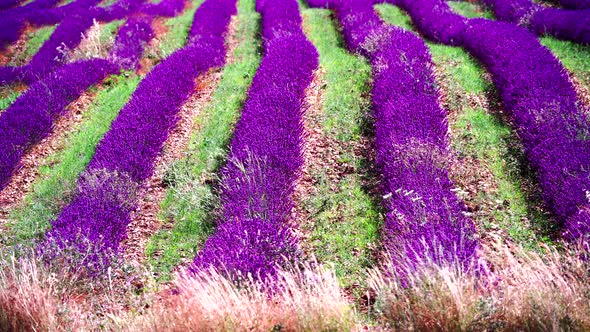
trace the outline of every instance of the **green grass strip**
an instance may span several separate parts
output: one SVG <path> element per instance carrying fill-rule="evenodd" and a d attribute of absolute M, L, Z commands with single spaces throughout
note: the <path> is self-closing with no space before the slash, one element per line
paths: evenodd
<path fill-rule="evenodd" d="M 302 224 L 303 229 L 309 228 L 311 235 L 308 241 L 312 252 L 320 262 L 334 262 L 336 273 L 344 287 L 364 285 L 367 268 L 374 265 L 374 250 L 379 240 L 379 230 L 382 223 L 382 217 L 375 203 L 364 189 L 363 157 L 354 152 L 354 143 L 360 140 L 367 122 L 367 116 L 370 111 L 371 67 L 362 57 L 353 55 L 346 51 L 330 11 L 319 9 L 304 9 L 303 14 L 305 32 L 320 53 L 320 64 L 325 71 L 324 104 L 322 110 L 323 135 L 336 138 L 345 147 L 338 157 L 340 163 L 350 164 L 354 169 L 337 182 L 330 180 L 326 171 L 321 165 L 312 166 L 311 173 L 316 184 L 316 192 L 304 201 L 302 206 L 311 217 L 312 221 Z M 362 289 L 355 286 L 355 291 Z"/>
<path fill-rule="evenodd" d="M 590 45 L 584 45 L 569 41 L 559 40 L 552 37 L 545 36 L 540 38 L 541 43 L 550 49 L 553 53 L 561 62 L 581 83 L 586 89 L 590 91 Z"/>
<path fill-rule="evenodd" d="M 494 14 L 480 5 L 475 3 L 470 2 L 458 1 L 447 1 L 448 4 L 454 12 L 460 15 L 470 18 L 481 18 L 494 19 Z"/>
<path fill-rule="evenodd" d="M 22 91 L 18 91 L 16 90 L 11 86 L 7 86 L 5 87 L 0 87 L 0 114 L 10 106 L 22 93 Z"/>
<path fill-rule="evenodd" d="M 191 8 L 184 11 L 181 15 L 171 18 L 166 21 L 165 25 L 169 30 L 163 37 L 160 43 L 160 55 L 162 59 L 166 57 L 186 43 L 191 25 L 193 20 L 194 14 L 199 6 L 205 1 L 203 0 L 193 0 Z"/>
<path fill-rule="evenodd" d="M 48 157 L 40 168 L 40 175 L 32 190 L 25 199 L 25 204 L 12 212 L 10 218 L 12 222 L 11 232 L 13 239 L 9 242 L 20 243 L 43 235 L 49 226 L 49 221 L 55 218 L 63 206 L 70 200 L 80 173 L 83 172 L 94 153 L 96 145 L 110 127 L 111 123 L 132 94 L 140 80 L 139 76 L 120 75 L 107 78 L 102 85 L 88 110 L 85 114 L 81 126 L 67 136 L 65 140 L 64 149 Z"/>
<path fill-rule="evenodd" d="M 27 40 L 26 47 L 23 53 L 18 57 L 13 60 L 14 61 L 21 65 L 25 63 L 21 63 L 29 59 L 30 59 L 38 52 L 41 47 L 50 37 L 53 33 L 57 26 L 58 25 L 53 26 L 48 26 L 39 28 L 34 31 L 27 36 Z"/>
<path fill-rule="evenodd" d="M 101 30 L 99 40 L 101 44 L 104 44 L 110 41 L 114 41 L 116 37 L 116 34 L 125 21 L 123 20 L 117 20 L 104 24 L 101 28 Z"/>
<path fill-rule="evenodd" d="M 164 179 L 170 187 L 162 204 L 163 218 L 174 223 L 153 236 L 147 248 L 147 254 L 150 258 L 149 262 L 164 280 L 168 279 L 173 268 L 184 262 L 191 261 L 199 248 L 213 231 L 212 211 L 219 208 L 218 199 L 212 186 L 216 181 L 216 173 L 228 154 L 226 150 L 232 135 L 233 129 L 247 96 L 247 92 L 260 61 L 260 41 L 257 37 L 259 26 L 259 14 L 255 13 L 254 0 L 240 0 L 239 5 L 237 36 L 239 43 L 233 54 L 234 62 L 224 67 L 221 80 L 212 97 L 212 101 L 196 119 L 195 132 L 192 137 L 186 152 L 187 157 L 172 164 Z"/>
<path fill-rule="evenodd" d="M 509 126 L 495 115 L 481 107 L 473 107 L 470 100 L 486 100 L 487 96 L 495 94 L 494 86 L 485 76 L 485 72 L 475 59 L 461 48 L 427 42 L 436 66 L 440 71 L 439 77 L 445 85 L 446 97 L 450 108 L 458 113 L 457 119 L 449 119 L 449 125 L 451 130 L 450 141 L 452 147 L 458 154 L 459 159 L 470 158 L 477 160 L 478 165 L 483 171 L 491 173 L 496 189 L 478 193 L 478 197 L 470 197 L 477 206 L 484 206 L 492 204 L 499 207 L 490 212 L 478 212 L 474 217 L 475 222 L 486 231 L 502 229 L 515 241 L 528 248 L 538 248 L 538 241 L 550 242 L 548 235 L 553 228 L 547 217 L 543 214 L 540 202 L 529 193 L 532 179 L 518 139 Z M 387 4 L 375 6 L 378 12 L 387 23 L 414 31 L 409 16 L 396 7 Z M 451 2 L 453 7 L 460 8 L 461 14 L 472 16 L 481 12 L 471 4 Z"/>

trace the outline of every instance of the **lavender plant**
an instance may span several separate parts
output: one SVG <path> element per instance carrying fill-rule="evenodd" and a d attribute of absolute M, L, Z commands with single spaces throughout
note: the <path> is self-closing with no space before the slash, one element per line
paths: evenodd
<path fill-rule="evenodd" d="M 262 35 L 264 39 L 264 55 L 249 92 L 240 120 L 236 126 L 227 165 L 222 170 L 222 188 L 221 198 L 223 209 L 216 233 L 208 239 L 196 257 L 192 268 L 194 272 L 207 271 L 211 266 L 220 269 L 229 277 L 236 279 L 250 275 L 259 280 L 271 280 L 276 274 L 277 268 L 297 264 L 300 258 L 297 242 L 289 228 L 290 212 L 293 206 L 291 195 L 302 164 L 301 146 L 302 142 L 302 103 L 305 89 L 311 81 L 314 69 L 318 66 L 318 54 L 314 47 L 305 37 L 301 28 L 301 19 L 296 0 L 275 2 L 271 1 L 257 1 L 257 8 L 262 18 Z"/>
<path fill-rule="evenodd" d="M 492 8 L 497 18 L 501 20 L 519 24 L 529 29 L 539 35 L 543 35 L 548 34 L 560 39 L 569 40 L 587 44 L 590 43 L 590 10 L 572 10 L 548 7 L 536 3 L 531 0 L 482 0 L 482 2 Z"/>
<path fill-rule="evenodd" d="M 477 241 L 473 222 L 465 216 L 465 205 L 455 196 L 453 184 L 449 178 L 447 171 L 449 157 L 446 112 L 437 101 L 439 96 L 432 71 L 431 57 L 424 42 L 411 32 L 385 25 L 374 12 L 371 1 L 354 0 L 350 1 L 330 1 L 327 5 L 336 11 L 346 43 L 351 50 L 363 54 L 372 62 L 374 81 L 372 97 L 375 122 L 375 143 L 377 151 L 377 163 L 382 175 L 382 191 L 387 215 L 384 231 L 384 246 L 392 258 L 397 273 L 404 274 L 425 262 L 434 262 L 442 265 L 458 263 L 464 266 L 470 265 L 475 255 Z M 308 3 L 313 6 L 325 5 L 325 0 L 313 0 Z M 444 36 L 449 42 L 454 42 L 454 35 Z"/>
<path fill-rule="evenodd" d="M 141 82 L 129 101 L 123 108 L 112 124 L 110 129 L 99 143 L 85 173 L 78 184 L 78 192 L 70 204 L 65 207 L 57 219 L 52 222 L 52 230 L 47 233 L 46 243 L 61 243 L 65 245 L 79 244 L 85 252 L 94 252 L 97 260 L 103 251 L 118 254 L 120 242 L 126 236 L 126 227 L 130 221 L 130 213 L 136 204 L 133 193 L 142 182 L 153 173 L 154 161 L 169 133 L 178 120 L 177 115 L 182 105 L 194 90 L 196 78 L 211 68 L 223 65 L 225 47 L 223 34 L 227 29 L 231 15 L 235 13 L 235 0 L 207 0 L 195 13 L 192 32 L 189 41 L 185 47 L 175 52 L 154 68 Z M 219 12 L 211 3 L 221 3 L 229 9 Z M 85 181 L 86 178 L 92 178 L 93 174 L 102 174 L 97 181 Z M 105 265 L 88 260 L 88 267 Z M 91 249 L 84 247 L 84 243 L 92 243 Z"/>
<path fill-rule="evenodd" d="M 402 6 L 411 16 L 419 30 L 437 42 L 447 43 L 451 34 L 456 41 L 487 67 L 500 94 L 503 104 L 522 143 L 528 160 L 535 171 L 543 192 L 544 201 L 563 225 L 564 236 L 570 240 L 587 239 L 590 228 L 590 206 L 588 194 L 590 182 L 590 121 L 583 105 L 577 102 L 575 90 L 563 67 L 550 51 L 541 45 L 536 37 L 523 28 L 512 24 L 481 19 L 467 19 L 454 14 L 443 0 L 399 0 L 390 2 Z M 448 25 L 441 22 L 441 17 L 449 21 Z"/>
<path fill-rule="evenodd" d="M 65 66 L 46 78 L 35 83 L 4 112 L 0 116 L 0 191 L 7 184 L 20 159 L 27 149 L 40 141 L 51 132 L 54 119 L 65 112 L 65 107 L 77 98 L 84 91 L 92 85 L 97 83 L 107 76 L 117 70 L 115 66 L 104 60 L 95 60 L 76 62 Z"/>

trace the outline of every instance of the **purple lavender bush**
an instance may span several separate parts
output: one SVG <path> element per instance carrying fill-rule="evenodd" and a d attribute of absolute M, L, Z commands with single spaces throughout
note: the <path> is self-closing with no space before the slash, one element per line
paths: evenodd
<path fill-rule="evenodd" d="M 465 216 L 465 206 L 455 195 L 447 171 L 449 157 L 446 112 L 437 101 L 439 95 L 431 69 L 433 65 L 427 47 L 419 37 L 412 33 L 398 28 L 385 25 L 374 12 L 372 4 L 362 0 L 329 2 L 329 7 L 335 9 L 349 48 L 368 57 L 373 66 L 374 84 L 372 96 L 375 122 L 375 139 L 378 166 L 382 174 L 382 189 L 386 214 L 385 226 L 383 231 L 385 248 L 392 258 L 396 272 L 402 275 L 409 273 L 419 265 L 433 263 L 444 265 L 458 263 L 466 268 L 473 263 L 477 243 L 473 222 Z M 436 32 L 437 36 L 452 44 L 460 41 L 461 25 L 449 21 L 446 15 L 440 15 L 437 22 L 418 22 L 448 28 L 444 33 Z M 312 6 L 321 5 L 323 1 L 314 0 L 309 2 Z"/>
<path fill-rule="evenodd" d="M 16 6 L 22 3 L 25 0 L 1 0 L 0 3 L 0 11 L 6 10 Z"/>
<path fill-rule="evenodd" d="M 531 0 L 480 0 L 485 4 L 491 8 L 498 19 L 505 21 L 519 24 L 529 29 L 539 35 L 550 35 L 563 40 L 570 40 L 586 44 L 590 43 L 590 10 L 571 10 L 547 7 L 535 3 Z"/>
<path fill-rule="evenodd" d="M 98 83 L 108 75 L 117 71 L 116 67 L 104 60 L 95 60 L 76 62 L 63 67 L 43 80 L 36 82 L 4 112 L 0 116 L 0 190 L 5 187 L 23 155 L 29 147 L 39 142 L 51 132 L 53 122 L 57 117 L 65 112 L 65 107 L 80 96 L 80 94 L 92 85 Z"/>
<path fill-rule="evenodd" d="M 264 56 L 248 93 L 248 98 L 243 109 L 241 118 L 236 127 L 227 164 L 221 172 L 223 176 L 221 198 L 223 206 L 223 217 L 219 220 L 217 232 L 208 239 L 195 258 L 192 270 L 196 272 L 206 270 L 210 267 L 221 269 L 227 276 L 236 280 L 249 275 L 261 280 L 271 280 L 276 274 L 277 268 L 299 263 L 300 253 L 297 242 L 290 230 L 288 222 L 293 204 L 291 195 L 303 161 L 301 151 L 303 129 L 302 124 L 302 105 L 305 89 L 311 81 L 314 69 L 318 67 L 318 53 L 302 32 L 298 5 L 295 0 L 279 2 L 257 1 L 257 8 L 262 16 L 262 29 L 264 41 Z"/>
<path fill-rule="evenodd" d="M 590 9 L 590 2 L 586 0 L 560 0 L 558 1 L 564 8 L 575 9 Z"/>
<path fill-rule="evenodd" d="M 23 6 L 13 8 L 0 12 L 0 51 L 4 50 L 9 45 L 17 40 L 18 40 L 20 34 L 26 25 L 28 16 L 35 12 L 48 8 L 50 8 L 58 4 L 60 0 L 37 0 L 35 1 Z"/>
<path fill-rule="evenodd" d="M 559 222 L 563 223 L 564 236 L 571 241 L 588 236 L 590 221 L 588 210 L 590 206 L 588 195 L 590 182 L 590 122 L 582 105 L 577 102 L 575 90 L 567 75 L 566 71 L 549 50 L 541 45 L 535 36 L 523 29 L 512 24 L 481 19 L 466 19 L 457 15 L 457 22 L 464 22 L 463 46 L 467 51 L 484 64 L 493 77 L 494 83 L 499 92 L 505 109 L 511 117 L 512 123 L 523 145 L 528 161 L 536 172 L 546 205 L 553 211 Z M 451 11 L 443 0 L 398 0 L 397 3 L 405 9 L 415 21 L 432 22 L 439 20 L 439 10 Z M 445 27 L 427 23 L 416 26 L 420 28 L 431 27 Z M 444 32 L 427 32 L 428 37 Z M 436 2 L 437 11 L 431 9 Z M 444 42 L 443 38 L 434 41 Z"/>
<path fill-rule="evenodd" d="M 136 15 L 128 20 L 119 30 L 110 55 L 111 61 L 120 65 L 123 69 L 130 70 L 137 68 L 141 59 L 145 45 L 155 36 L 151 26 L 154 17 L 143 15 Z"/>
<path fill-rule="evenodd" d="M 235 0 L 209 0 L 205 2 L 222 2 L 232 10 L 220 12 L 199 8 L 195 13 L 194 22 L 205 25 L 199 30 L 200 36 L 192 35 L 190 44 L 172 54 L 153 69 L 140 83 L 138 87 L 112 124 L 110 129 L 96 147 L 95 153 L 78 185 L 78 192 L 70 204 L 65 207 L 57 219 L 52 222 L 52 227 L 40 248 L 48 246 L 52 248 L 74 247 L 87 254 L 83 265 L 90 269 L 100 266 L 105 266 L 105 253 L 118 254 L 120 241 L 126 237 L 126 227 L 130 221 L 130 213 L 136 205 L 134 194 L 135 190 L 153 171 L 154 161 L 169 133 L 178 120 L 177 115 L 182 105 L 194 90 L 196 78 L 213 67 L 223 65 L 225 47 L 223 34 L 215 30 L 206 28 L 205 24 L 216 22 L 211 25 L 217 27 L 217 22 L 225 22 L 226 30 L 231 16 L 235 11 Z"/>

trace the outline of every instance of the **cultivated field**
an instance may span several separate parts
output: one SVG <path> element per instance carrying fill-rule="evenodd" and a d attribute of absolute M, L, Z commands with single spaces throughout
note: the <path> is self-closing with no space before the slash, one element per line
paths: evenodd
<path fill-rule="evenodd" d="M 172 0 L 0 0 L 0 331 L 590 331 L 590 0 Z"/>

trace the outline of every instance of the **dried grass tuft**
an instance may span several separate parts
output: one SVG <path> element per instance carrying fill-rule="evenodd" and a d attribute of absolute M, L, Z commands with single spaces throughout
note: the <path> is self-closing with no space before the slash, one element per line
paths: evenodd
<path fill-rule="evenodd" d="M 482 246 L 480 254 L 488 263 L 489 272 L 481 268 L 476 272 L 464 272 L 456 266 L 424 266 L 418 271 L 402 280 L 379 271 L 372 271 L 369 283 L 371 288 L 376 291 L 376 314 L 394 330 L 441 331 L 516 331 L 533 331 L 590 330 L 590 286 L 587 281 L 590 275 L 588 263 L 583 260 L 580 252 L 572 251 L 563 254 L 547 246 L 543 255 L 497 241 L 492 244 Z"/>
<path fill-rule="evenodd" d="M 64 43 L 57 49 L 61 54 L 63 62 L 72 62 L 82 60 L 86 60 L 94 58 L 100 58 L 105 59 L 109 58 L 109 54 L 114 42 L 114 38 L 110 35 L 104 42 L 102 26 L 95 19 L 92 25 L 85 34 L 82 34 L 82 39 L 77 48 L 72 49 L 68 48 Z"/>
<path fill-rule="evenodd" d="M 351 307 L 342 294 L 333 270 L 319 267 L 312 268 L 308 267 L 300 272 L 279 272 L 276 284 L 276 291 L 271 295 L 264 290 L 265 286 L 250 279 L 238 286 L 214 270 L 194 276 L 183 275 L 178 278 L 176 284 L 179 294 L 169 298 L 166 305 L 156 309 L 142 318 L 131 330 L 172 331 L 193 331 L 197 330 L 216 331 L 349 331 L 355 328 L 355 315 Z"/>

